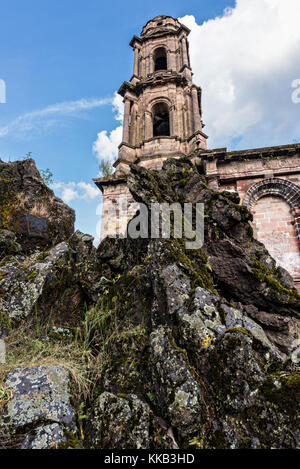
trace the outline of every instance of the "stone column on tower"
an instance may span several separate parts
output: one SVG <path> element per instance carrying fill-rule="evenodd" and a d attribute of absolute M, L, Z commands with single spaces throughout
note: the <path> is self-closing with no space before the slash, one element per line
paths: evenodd
<path fill-rule="evenodd" d="M 125 143 L 129 143 L 130 129 L 130 100 L 127 98 L 125 98 L 124 112 L 123 129 L 123 142 Z"/>
<path fill-rule="evenodd" d="M 198 95 L 198 91 L 196 86 L 192 86 L 192 94 L 193 112 L 194 128 L 194 132 L 201 130 L 201 120 L 199 106 Z"/>
<path fill-rule="evenodd" d="M 184 35 L 182 39 L 181 38 L 182 52 L 182 61 L 183 67 L 184 65 L 189 66 L 188 56 L 187 47 L 186 38 Z"/>
<path fill-rule="evenodd" d="M 146 111 L 145 114 L 145 140 L 150 139 L 152 135 L 152 116 L 150 112 L 148 111 Z"/>
<path fill-rule="evenodd" d="M 137 78 L 139 75 L 139 50 L 136 46 L 134 49 L 134 74 Z"/>

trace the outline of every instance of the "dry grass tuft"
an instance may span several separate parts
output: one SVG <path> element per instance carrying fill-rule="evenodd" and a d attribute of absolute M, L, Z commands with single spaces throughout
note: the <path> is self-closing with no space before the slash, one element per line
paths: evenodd
<path fill-rule="evenodd" d="M 29 211 L 30 215 L 40 218 L 47 218 L 47 219 L 51 218 L 51 214 L 49 208 L 49 206 L 44 203 L 40 202 L 41 203 L 36 203 Z"/>
<path fill-rule="evenodd" d="M 72 330 L 73 334 L 65 336 L 53 333 L 52 324 L 40 324 L 38 314 L 30 321 L 21 323 L 18 328 L 12 330 L 6 340 L 7 356 L 7 363 L 0 367 L 0 386 L 4 384 L 7 373 L 17 368 L 32 368 L 38 366 L 64 366 L 70 373 L 75 390 L 74 394 L 77 406 L 82 402 L 88 402 L 92 397 L 106 368 L 111 362 L 112 357 L 118 349 L 122 356 L 125 352 L 128 360 L 134 361 L 136 355 L 144 346 L 145 330 L 142 325 L 134 326 L 124 318 L 121 322 L 114 310 L 108 310 L 104 311 L 96 307 L 87 311 L 80 327 Z"/>
<path fill-rule="evenodd" d="M 40 218 L 49 218 L 51 217 L 51 213 L 49 207 L 53 203 L 54 197 L 51 198 L 47 204 L 45 202 L 41 201 L 36 202 L 32 207 L 30 207 L 29 202 L 29 197 L 25 195 L 25 194 L 21 192 L 16 195 L 16 204 L 18 208 L 29 212 L 30 215 Z"/>
<path fill-rule="evenodd" d="M 91 351 L 83 348 L 81 339 L 76 336 L 73 340 L 65 339 L 56 340 L 47 337 L 45 328 L 40 332 L 33 320 L 30 323 L 22 324 L 11 332 L 6 342 L 7 352 L 7 363 L 0 366 L 0 385 L 3 384 L 5 377 L 9 371 L 18 368 L 32 368 L 38 366 L 63 366 L 69 371 L 76 390 L 76 394 L 79 400 L 85 400 L 90 392 L 90 387 L 91 383 L 89 377 L 91 366 L 93 359 Z"/>

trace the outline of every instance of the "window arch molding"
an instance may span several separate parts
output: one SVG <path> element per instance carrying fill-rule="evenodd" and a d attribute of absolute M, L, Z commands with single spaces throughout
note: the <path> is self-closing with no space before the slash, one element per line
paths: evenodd
<path fill-rule="evenodd" d="M 251 211 L 253 210 L 255 205 L 260 198 L 271 195 L 279 197 L 286 201 L 289 206 L 294 217 L 295 225 L 295 229 L 300 247 L 300 187 L 287 180 L 278 178 L 267 178 L 252 185 L 248 190 L 243 201 L 243 205 L 245 206 Z"/>
<path fill-rule="evenodd" d="M 168 97 L 164 96 L 155 96 L 157 97 L 153 97 L 148 103 L 147 110 L 150 112 L 152 112 L 152 110 L 155 104 L 156 104 L 159 102 L 164 102 L 168 105 L 171 110 L 173 106 L 173 102 Z"/>

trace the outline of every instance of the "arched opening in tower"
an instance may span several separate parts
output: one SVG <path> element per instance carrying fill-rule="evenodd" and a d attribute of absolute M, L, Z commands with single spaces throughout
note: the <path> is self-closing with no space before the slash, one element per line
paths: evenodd
<path fill-rule="evenodd" d="M 153 137 L 166 136 L 170 136 L 170 124 L 169 109 L 167 104 L 163 102 L 161 102 L 156 104 L 153 108 Z"/>
<path fill-rule="evenodd" d="M 165 48 L 161 47 L 161 48 L 156 49 L 154 56 L 154 71 L 165 70 L 167 70 L 167 56 Z"/>

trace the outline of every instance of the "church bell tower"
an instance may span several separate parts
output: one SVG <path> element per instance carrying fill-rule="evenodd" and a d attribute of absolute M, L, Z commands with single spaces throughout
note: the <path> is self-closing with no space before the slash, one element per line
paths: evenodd
<path fill-rule="evenodd" d="M 140 37 L 134 36 L 130 43 L 134 53 L 134 67 L 133 74 L 129 82 L 125 81 L 118 91 L 124 100 L 123 136 L 119 146 L 118 160 L 114 163 L 115 171 L 113 177 L 93 179 L 95 183 L 102 192 L 101 240 L 108 236 L 125 235 L 128 221 L 135 214 L 138 207 L 127 187 L 127 178 L 131 163 L 153 169 L 160 169 L 165 159 L 193 155 L 195 150 L 205 150 L 207 136 L 203 131 L 201 104 L 201 88 L 193 84 L 189 53 L 188 37 L 190 30 L 176 19 L 169 16 L 160 15 L 149 21 L 143 28 Z"/>
<path fill-rule="evenodd" d="M 180 157 L 188 154 L 197 149 L 206 149 L 206 142 L 207 136 L 203 132 L 203 127 L 201 105 L 201 88 L 192 83 L 192 72 L 190 63 L 188 37 L 190 30 L 176 19 L 169 16 L 160 15 L 149 21 L 143 28 L 140 37 L 134 36 L 130 43 L 134 53 L 134 65 L 133 74 L 129 82 L 125 81 L 117 92 L 124 98 L 124 107 L 123 137 L 119 149 L 119 155 L 115 165 L 117 175 L 123 172 L 128 172 L 130 163 L 134 162 L 143 166 L 155 168 L 161 167 L 163 160 L 172 157 Z"/>

